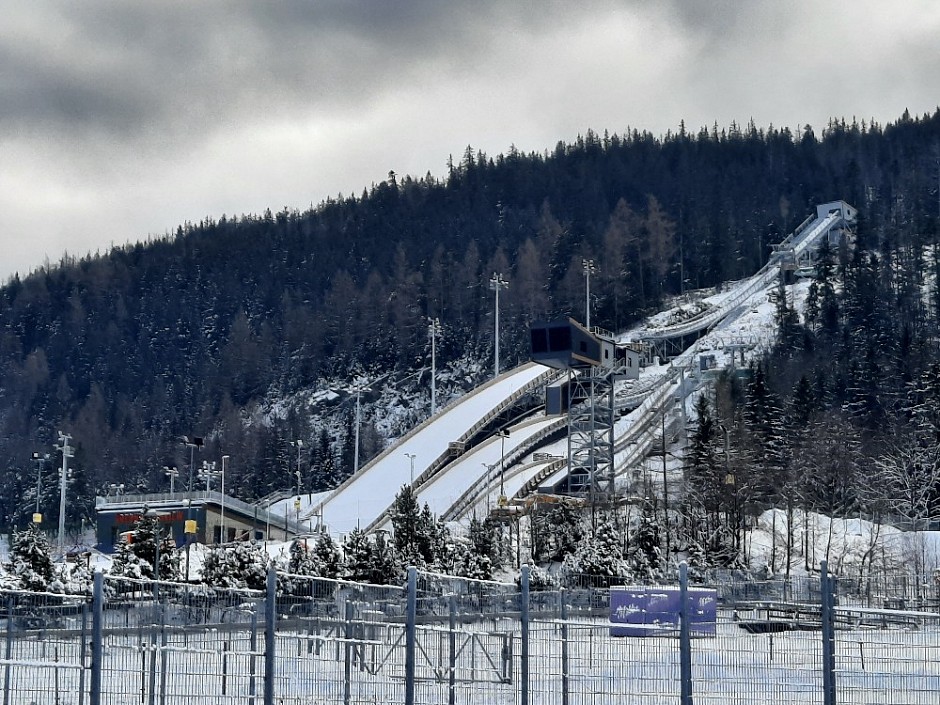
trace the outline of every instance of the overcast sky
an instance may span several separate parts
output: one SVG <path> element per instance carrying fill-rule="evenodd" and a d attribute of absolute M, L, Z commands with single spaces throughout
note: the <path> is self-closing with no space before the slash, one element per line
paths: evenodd
<path fill-rule="evenodd" d="M 932 113 L 940 102 L 940 3 L 935 0 L 594 0 L 566 1 L 448 0 L 217 1 L 33 0 L 5 5 L 0 32 L 0 280 L 60 259 L 64 252 L 81 255 L 172 231 L 182 221 L 290 207 L 302 210 L 338 193 L 359 193 L 389 173 L 443 175 L 449 153 L 458 158 L 468 144 L 493 156 L 511 147 L 542 151 L 588 130 L 622 132 L 631 126 L 661 135 L 684 120 L 689 129 L 732 122 L 796 127 L 809 123 L 819 132 L 831 115 L 891 122 L 907 107 L 915 114 Z"/>

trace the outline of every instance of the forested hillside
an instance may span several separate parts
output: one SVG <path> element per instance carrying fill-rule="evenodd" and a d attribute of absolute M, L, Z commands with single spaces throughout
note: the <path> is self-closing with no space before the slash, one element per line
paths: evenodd
<path fill-rule="evenodd" d="M 821 131 L 731 126 L 655 137 L 647 133 L 587 134 L 541 155 L 510 152 L 493 157 L 468 148 L 441 179 L 395 175 L 355 196 L 333 198 L 310 210 L 221 217 L 183 225 L 168 237 L 50 266 L 6 283 L 0 294 L 0 511 L 7 524 L 22 524 L 35 505 L 36 469 L 29 459 L 32 451 L 51 452 L 57 430 L 70 432 L 77 447 L 71 521 L 90 515 L 93 493 L 116 481 L 138 490 L 166 487 L 163 466 L 188 467 L 189 454 L 179 437 L 188 434 L 207 438 L 200 459 L 231 455 L 234 493 L 250 500 L 286 483 L 299 458 L 288 442 L 302 438 L 304 487 L 317 488 L 341 478 L 351 468 L 351 403 L 321 408 L 347 420 L 338 433 L 307 406 L 261 417 L 256 410 L 305 389 L 396 371 L 401 376 L 429 365 L 428 317 L 440 318 L 439 365 L 472 358 L 491 366 L 493 300 L 486 282 L 497 271 L 511 281 L 501 298 L 502 356 L 505 364 L 525 359 L 529 321 L 583 311 L 582 257 L 596 260 L 594 324 L 617 330 L 658 307 L 666 296 L 750 275 L 766 260 L 770 246 L 799 224 L 819 202 L 841 198 L 860 208 L 859 249 L 821 270 L 809 321 L 783 315 L 785 335 L 767 374 L 768 393 L 809 395 L 801 422 L 829 412 L 876 446 L 884 430 L 907 412 L 906 390 L 936 362 L 939 301 L 932 278 L 940 267 L 937 254 L 940 111 L 918 119 L 905 115 L 892 125 L 834 122 Z M 364 436 L 366 458 L 382 444 L 367 411 Z M 42 500 L 49 508 L 58 497 L 47 467 Z M 721 413 L 730 417 L 737 392 L 728 384 Z M 426 377 L 415 413 L 426 414 Z"/>

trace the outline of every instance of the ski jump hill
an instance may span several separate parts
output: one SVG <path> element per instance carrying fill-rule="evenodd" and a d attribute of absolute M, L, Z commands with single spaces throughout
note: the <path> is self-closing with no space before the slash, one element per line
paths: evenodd
<path fill-rule="evenodd" d="M 529 362 L 504 373 L 450 403 L 368 463 L 307 512 L 303 519 L 322 525 L 332 536 L 342 536 L 358 527 L 367 531 L 388 528 L 391 503 L 403 485 L 412 485 L 420 505 L 427 503 L 432 512 L 446 520 L 459 521 L 485 514 L 500 503 L 523 501 L 534 492 L 551 492 L 567 478 L 567 415 L 548 415 L 538 406 L 519 421 L 503 423 L 508 411 L 528 395 L 543 395 L 544 386 L 560 379 L 564 373 Z M 786 269 L 794 269 L 812 261 L 812 255 L 823 241 L 843 237 L 855 222 L 857 211 L 841 200 L 823 204 L 775 249 L 766 264 L 753 276 L 735 284 L 717 304 L 685 320 L 658 327 L 650 325 L 622 334 L 621 341 L 642 341 L 656 346 L 668 341 L 682 349 L 667 365 L 660 365 L 626 393 L 617 395 L 619 416 L 614 427 L 614 473 L 618 477 L 635 469 L 662 440 L 666 429 L 665 414 L 686 397 L 700 352 L 715 343 L 710 339 L 759 301 L 763 303 Z"/>

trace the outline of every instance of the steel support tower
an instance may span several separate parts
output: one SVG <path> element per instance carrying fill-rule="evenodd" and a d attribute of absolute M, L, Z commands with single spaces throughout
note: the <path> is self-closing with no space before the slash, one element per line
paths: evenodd
<path fill-rule="evenodd" d="M 575 494 L 584 493 L 593 506 L 610 503 L 615 497 L 614 436 L 615 405 L 614 386 L 617 375 L 615 369 L 595 366 L 577 372 L 569 370 L 569 386 L 572 402 L 568 411 L 568 449 L 569 491 Z"/>

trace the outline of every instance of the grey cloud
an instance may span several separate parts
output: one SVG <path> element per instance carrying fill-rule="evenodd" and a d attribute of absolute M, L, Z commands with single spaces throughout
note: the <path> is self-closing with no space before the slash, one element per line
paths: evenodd
<path fill-rule="evenodd" d="M 410 83 L 472 69 L 475 56 L 516 33 L 536 32 L 566 7 L 560 2 L 503 3 L 498 0 L 469 3 L 448 3 L 437 0 L 354 0 L 263 2 L 134 3 L 112 0 L 57 5 L 58 17 L 42 3 L 22 5 L 16 12 L 31 12 L 35 28 L 30 38 L 8 39 L 0 47 L 0 130 L 74 136 L 100 134 L 131 142 L 141 137 L 157 142 L 175 140 L 267 114 L 303 110 L 343 110 Z"/>

